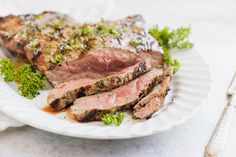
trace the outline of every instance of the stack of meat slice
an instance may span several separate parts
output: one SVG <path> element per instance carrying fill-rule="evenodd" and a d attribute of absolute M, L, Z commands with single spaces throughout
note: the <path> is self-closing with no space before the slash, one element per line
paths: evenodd
<path fill-rule="evenodd" d="M 71 106 L 71 111 L 78 121 L 86 121 L 101 120 L 103 113 L 114 113 L 121 110 L 130 109 L 134 109 L 134 118 L 139 119 L 144 119 L 148 118 L 159 109 L 163 106 L 164 101 L 163 101 L 166 94 L 169 88 L 169 73 L 163 80 L 163 69 L 157 69 L 153 68 L 148 72 L 135 79 L 124 85 L 109 91 L 103 92 L 93 95 L 80 98 L 75 100 L 74 105 Z M 157 85 L 160 81 L 161 83 Z"/>
<path fill-rule="evenodd" d="M 33 65 L 46 76 L 48 80 L 54 87 L 49 93 L 48 98 L 48 103 L 54 111 L 61 110 L 70 107 L 73 114 L 78 121 L 87 121 L 100 120 L 104 113 L 114 113 L 122 110 L 129 109 L 133 110 L 133 118 L 138 119 L 146 119 L 150 117 L 163 106 L 165 97 L 170 87 L 170 83 L 172 72 L 172 67 L 163 67 L 163 57 L 161 48 L 158 44 L 145 30 L 142 26 L 144 21 L 141 15 L 130 16 L 124 19 L 113 21 L 103 21 L 93 24 L 81 24 L 73 22 L 68 16 L 53 12 L 45 12 L 35 15 L 30 14 L 18 16 L 11 15 L 0 18 L 0 44 L 23 57 L 27 58 L 29 62 Z"/>

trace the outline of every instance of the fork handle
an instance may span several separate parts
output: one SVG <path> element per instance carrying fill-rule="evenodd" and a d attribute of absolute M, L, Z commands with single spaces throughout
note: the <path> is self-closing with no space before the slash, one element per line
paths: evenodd
<path fill-rule="evenodd" d="M 225 107 L 218 122 L 214 131 L 210 139 L 208 144 L 205 149 L 205 157 L 222 157 L 223 155 L 224 150 L 228 137 L 233 117 L 233 106 L 229 105 L 230 106 Z"/>

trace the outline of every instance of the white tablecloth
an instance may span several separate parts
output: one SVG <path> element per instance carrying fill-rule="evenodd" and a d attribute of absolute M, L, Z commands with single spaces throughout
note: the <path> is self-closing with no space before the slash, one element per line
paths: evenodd
<path fill-rule="evenodd" d="M 63 136 L 53 134 L 32 128 L 27 126 L 20 128 L 12 128 L 0 133 L 0 157 L 49 157 L 53 156 L 58 157 L 72 157 L 76 156 L 85 157 L 134 157 L 158 157 L 199 157 L 203 156 L 204 148 L 225 104 L 225 92 L 229 82 L 236 68 L 236 52 L 233 47 L 236 43 L 236 1 L 232 0 L 225 1 L 215 0 L 211 0 L 207 1 L 203 0 L 182 0 L 176 1 L 164 0 L 114 0 L 115 3 L 104 16 L 111 19 L 115 15 L 122 17 L 131 14 L 139 13 L 143 14 L 149 24 L 158 24 L 162 26 L 178 27 L 182 26 L 191 25 L 192 29 L 192 40 L 195 44 L 195 48 L 200 51 L 209 63 L 212 70 L 214 81 L 212 93 L 205 107 L 194 117 L 190 119 L 185 123 L 166 132 L 157 135 L 141 138 L 126 140 L 107 140 L 103 141 L 95 140 L 79 139 Z M 236 131 L 236 116 L 235 116 L 227 149 L 226 148 L 225 157 L 236 157 L 236 151 L 235 146 L 236 144 L 236 137 L 234 134 Z M 61 7 L 62 10 L 67 7 L 66 3 L 73 3 L 67 0 L 65 4 Z M 5 2 L 0 0 L 1 7 Z M 5 13 L 10 10 L 4 10 Z M 43 4 L 39 7 L 43 8 Z"/>

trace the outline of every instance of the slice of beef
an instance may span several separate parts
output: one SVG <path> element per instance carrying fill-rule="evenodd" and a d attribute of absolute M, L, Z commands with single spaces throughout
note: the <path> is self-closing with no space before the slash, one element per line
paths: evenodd
<path fill-rule="evenodd" d="M 104 78 L 98 79 L 80 79 L 60 84 L 50 91 L 48 97 L 48 103 L 54 111 L 55 110 L 59 110 L 64 108 L 73 103 L 75 99 L 80 97 L 82 96 L 86 96 L 94 94 L 103 91 L 112 89 L 120 86 L 125 84 L 151 69 L 151 66 L 148 60 L 143 60 L 134 65 L 121 70 L 115 73 Z"/>
<path fill-rule="evenodd" d="M 20 55 L 24 56 L 24 54 L 23 47 L 21 43 L 13 42 L 12 43 L 12 39 L 16 33 L 20 31 L 24 26 L 24 22 L 20 17 L 12 15 L 9 15 L 5 17 L 0 17 L 0 44 L 4 46 L 12 51 L 19 53 Z"/>
<path fill-rule="evenodd" d="M 165 101 L 164 97 L 156 97 L 150 100 L 149 101 L 145 106 L 134 112 L 132 118 L 135 119 L 149 119 L 152 115 L 153 114 L 161 109 L 164 105 L 164 99 Z"/>
<path fill-rule="evenodd" d="M 91 24 L 85 24 L 71 23 L 68 16 L 53 12 L 45 12 L 35 15 L 27 14 L 29 15 L 17 16 L 11 15 L 0 18 L 0 44 L 6 47 L 12 51 L 16 52 L 27 58 L 33 65 L 47 76 L 49 81 L 54 85 L 63 82 L 73 79 L 74 71 L 71 72 L 67 67 L 69 64 L 70 69 L 80 69 L 79 67 L 81 60 L 88 55 L 93 55 L 98 51 L 105 51 L 115 49 L 121 49 L 117 52 L 123 54 L 127 52 L 129 57 L 131 52 L 135 54 L 131 60 L 139 58 L 152 58 L 153 62 L 152 62 L 155 66 L 162 66 L 163 62 L 162 63 L 163 58 L 159 51 L 161 50 L 157 42 L 146 32 L 142 26 L 143 20 L 142 16 L 130 16 L 121 20 L 111 21 L 107 21 L 103 20 L 97 23 Z M 62 78 L 66 80 L 54 81 L 59 78 L 64 74 L 65 68 L 67 74 Z"/>
<path fill-rule="evenodd" d="M 155 69 L 155 68 L 150 71 L 144 74 L 132 81 L 127 84 L 107 92 L 104 92 L 89 96 L 77 99 L 71 107 L 71 111 L 72 113 L 78 121 L 82 122 L 89 121 L 100 120 L 103 114 L 106 113 L 114 113 L 120 110 L 130 108 L 135 104 L 142 98 L 149 93 L 153 86 L 159 81 L 160 81 L 163 76 L 163 69 Z"/>
<path fill-rule="evenodd" d="M 47 77 L 54 86 L 61 83 L 68 81 L 80 79 L 99 79 L 113 74 L 140 61 L 144 59 L 149 59 L 152 65 L 156 67 L 161 67 L 163 63 L 163 58 L 161 54 L 157 52 L 146 52 L 134 53 L 122 50 L 123 49 L 107 48 L 103 48 L 105 49 L 98 50 L 94 52 L 91 52 L 82 58 L 80 59 L 67 62 L 60 64 L 52 70 L 47 71 L 46 74 Z"/>
<path fill-rule="evenodd" d="M 166 68 L 164 74 L 165 75 L 163 79 L 160 83 L 161 84 L 156 85 L 149 94 L 138 102 L 133 108 L 134 109 L 133 114 L 133 118 L 136 119 L 147 119 L 151 117 L 151 115 L 160 110 L 164 105 L 165 97 L 167 94 L 170 88 L 171 78 L 172 72 L 173 74 L 173 68 L 171 67 Z"/>
<path fill-rule="evenodd" d="M 25 57 L 43 73 L 49 69 L 51 65 L 50 60 L 54 53 L 58 54 L 58 49 L 63 39 L 59 40 L 58 39 L 54 39 L 53 35 L 59 32 L 53 26 L 63 21 L 62 27 L 74 22 L 71 18 L 66 15 L 54 12 L 46 12 L 48 11 L 38 14 L 28 14 L 17 16 L 13 15 L 9 15 L 5 17 L 0 17 L 0 44 L 12 51 L 17 53 L 21 56 Z"/>
<path fill-rule="evenodd" d="M 44 31 L 48 31 L 47 32 L 49 36 L 54 30 L 46 30 L 44 27 L 47 25 L 53 25 L 59 21 L 63 20 L 63 25 L 66 25 L 70 23 L 73 23 L 73 19 L 70 17 L 64 14 L 53 12 L 46 11 L 39 14 L 26 14 L 17 16 L 15 15 L 9 15 L 4 17 L 0 17 L 0 44 L 4 46 L 12 51 L 17 53 L 21 55 L 22 56 L 26 56 L 28 52 L 25 52 L 24 47 L 29 43 L 33 36 L 35 36 L 35 39 L 42 37 L 42 38 L 46 38 L 46 35 Z M 42 41 L 43 45 L 44 41 Z M 44 29 L 41 28 L 43 27 Z"/>

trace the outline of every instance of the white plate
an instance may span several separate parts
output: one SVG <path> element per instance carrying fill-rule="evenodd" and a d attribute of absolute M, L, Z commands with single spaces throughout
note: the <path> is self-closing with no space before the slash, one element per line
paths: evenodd
<path fill-rule="evenodd" d="M 51 115 L 41 110 L 42 106 L 46 104 L 46 98 L 48 91 L 46 90 L 41 92 L 40 96 L 39 96 L 33 100 L 28 100 L 18 94 L 14 85 L 10 85 L 6 83 L 1 79 L 0 82 L 0 111 L 17 120 L 34 127 L 47 131 L 59 134 L 83 138 L 104 139 L 118 139 L 131 138 L 145 136 L 161 132 L 169 129 L 184 122 L 195 114 L 203 105 L 208 96 L 212 83 L 211 74 L 208 66 L 204 60 L 196 50 L 190 50 L 192 51 L 178 52 L 173 53 L 174 57 L 181 61 L 181 68 L 174 76 L 171 90 L 166 101 L 166 107 L 158 113 L 154 115 L 151 119 L 143 121 L 136 121 L 127 117 L 120 127 L 110 126 L 105 126 L 102 122 L 82 123 L 73 123 L 64 119 L 63 115 Z"/>

